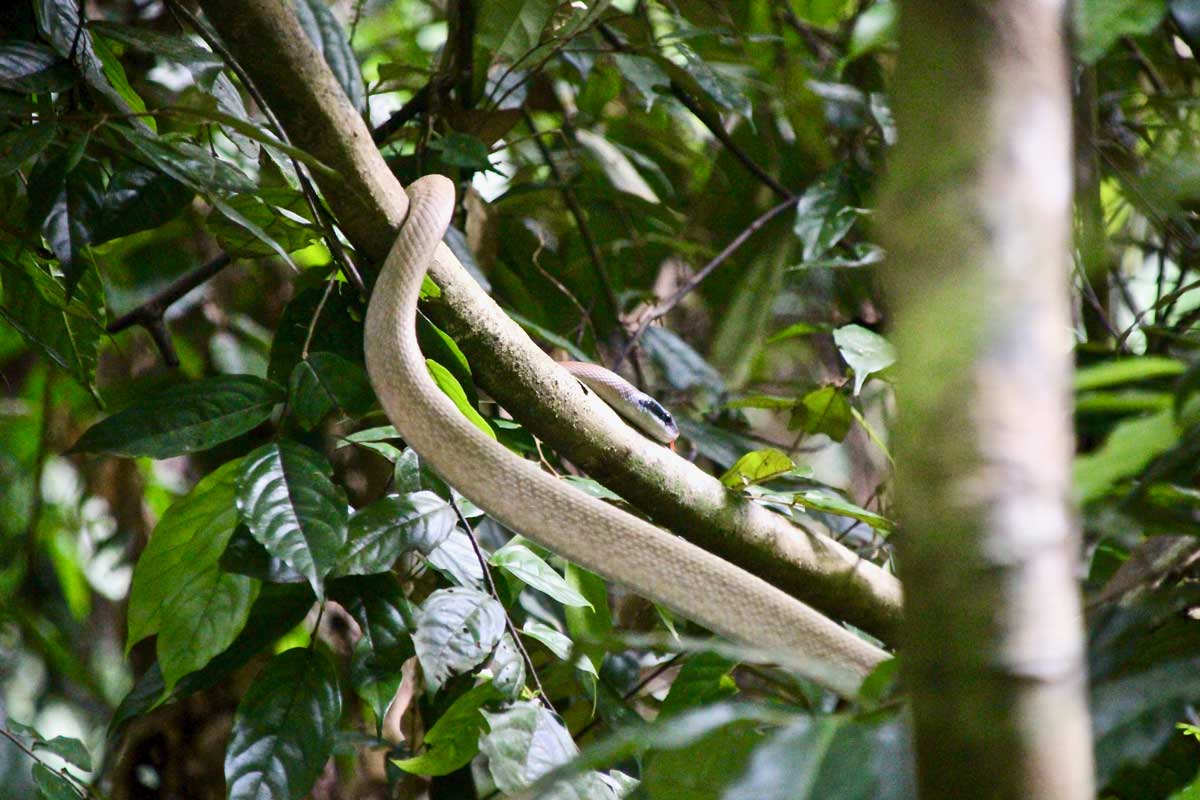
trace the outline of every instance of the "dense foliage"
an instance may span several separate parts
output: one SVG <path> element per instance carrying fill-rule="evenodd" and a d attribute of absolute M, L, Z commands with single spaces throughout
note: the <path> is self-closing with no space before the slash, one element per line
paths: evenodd
<path fill-rule="evenodd" d="M 362 364 L 363 274 L 371 274 L 305 176 L 324 167 L 275 128 L 201 16 L 172 2 L 25 0 L 0 7 L 0 616 L 0 796 L 71 797 L 478 797 L 515 795 L 536 783 L 546 797 L 905 798 L 914 792 L 902 697 L 887 663 L 853 705 L 625 593 L 499 526 L 424 467 L 383 418 Z M 866 0 L 376 2 L 295 1 L 295 10 L 403 182 L 436 171 L 457 181 L 461 208 L 447 241 L 480 282 L 549 351 L 624 367 L 677 413 L 685 454 L 737 491 L 886 565 L 891 559 L 889 420 L 887 309 L 875 275 L 887 255 L 871 241 L 872 194 L 895 134 L 888 105 L 896 5 Z M 1097 763 L 1106 798 L 1198 797 L 1195 703 L 1200 702 L 1200 641 L 1188 568 L 1198 553 L 1200 211 L 1200 1 L 1086 0 L 1078 5 L 1073 83 L 1077 107 L 1076 418 Z M 482 397 L 455 342 L 426 320 L 419 334 L 439 383 L 481 427 L 587 491 L 619 503 Z"/>

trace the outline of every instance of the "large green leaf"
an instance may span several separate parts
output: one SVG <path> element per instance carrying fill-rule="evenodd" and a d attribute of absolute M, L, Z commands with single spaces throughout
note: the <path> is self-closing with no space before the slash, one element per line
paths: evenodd
<path fill-rule="evenodd" d="M 251 686 L 239 704 L 225 758 L 225 774 L 228 800 L 297 800 L 307 794 L 332 753 L 341 714 L 341 699 L 336 672 L 327 658 L 319 651 L 303 648 L 294 648 L 276 656 Z"/>
<path fill-rule="evenodd" d="M 486 723 L 481 710 L 485 704 L 501 699 L 501 695 L 489 680 L 459 696 L 426 733 L 424 740 L 425 751 L 413 757 L 391 762 L 402 770 L 415 774 L 429 776 L 445 775 L 468 764 L 479 750 L 479 734 L 484 731 Z"/>
<path fill-rule="evenodd" d="M 173 387 L 151 395 L 98 423 L 84 433 L 71 449 L 76 452 L 102 452 L 119 455 L 164 458 L 205 450 L 249 431 L 268 419 L 275 406 L 283 399 L 282 390 L 275 384 L 250 375 L 232 375 L 215 377 Z"/>
<path fill-rule="evenodd" d="M 296 442 L 284 440 L 266 445 L 249 454 L 243 461 L 237 487 L 237 506 L 242 519 L 256 539 L 271 553 L 307 578 L 320 600 L 324 595 L 324 581 L 346 540 L 348 512 L 344 490 L 332 483 L 332 467 L 323 455 Z"/>
<path fill-rule="evenodd" d="M 26 94 L 37 94 L 63 91 L 75 84 L 77 77 L 67 61 L 61 58 L 50 48 L 35 42 L 11 40 L 0 43 L 0 89 Z"/>
<path fill-rule="evenodd" d="M 157 654 L 167 692 L 184 675 L 201 668 L 230 645 L 244 625 L 260 584 L 254 579 L 222 572 L 217 563 L 238 522 L 235 503 L 236 479 L 242 462 L 229 462 L 199 482 L 188 495 L 176 501 L 162 517 L 134 569 L 128 609 L 128 648 L 150 634 L 158 633 Z"/>
<path fill-rule="evenodd" d="M 542 33 L 558 5 L 557 0 L 494 0 L 489 6 L 486 14 L 481 14 L 477 23 L 476 36 L 478 43 L 488 51 L 498 61 L 511 64 L 532 51 L 539 43 Z"/>
<path fill-rule="evenodd" d="M 567 606 L 591 608 L 591 604 L 556 571 L 540 557 L 527 547 L 519 543 L 509 542 L 493 554 L 489 560 L 492 564 L 521 581 Z"/>
<path fill-rule="evenodd" d="M 436 591 L 428 597 L 422 607 L 414 642 L 428 684 L 435 689 L 440 688 L 451 676 L 471 670 L 485 660 L 499 641 L 505 629 L 504 610 L 494 598 L 476 589 L 457 587 Z"/>
<path fill-rule="evenodd" d="M 403 552 L 414 549 L 427 555 L 443 543 L 457 524 L 457 518 L 450 504 L 431 491 L 418 491 L 403 495 L 388 496 L 356 512 L 349 520 L 349 536 L 338 557 L 332 575 L 364 575 L 387 571 Z"/>
<path fill-rule="evenodd" d="M 313 429 L 335 406 L 356 417 L 368 413 L 375 405 L 375 397 L 364 368 L 335 353 L 315 352 L 295 366 L 289 383 L 291 398 L 290 408 L 298 423 L 305 429 Z"/>
<path fill-rule="evenodd" d="M 687 660 L 673 682 L 660 710 L 660 719 L 697 707 L 727 699 L 738 692 L 737 686 L 730 673 L 736 665 L 733 661 L 714 653 L 697 653 Z"/>

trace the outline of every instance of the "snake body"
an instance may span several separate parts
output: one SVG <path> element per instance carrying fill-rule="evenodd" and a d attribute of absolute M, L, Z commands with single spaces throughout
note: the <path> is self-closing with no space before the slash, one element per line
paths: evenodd
<path fill-rule="evenodd" d="M 365 324 L 365 358 L 370 379 L 388 417 L 409 444 L 448 482 L 499 521 L 570 560 L 596 572 L 723 635 L 772 653 L 806 676 L 850 698 L 856 694 L 862 678 L 888 655 L 789 595 L 753 575 L 641 519 L 586 494 L 519 457 L 475 427 L 440 390 L 430 377 L 415 335 L 417 301 L 422 280 L 449 223 L 454 207 L 454 185 L 443 176 L 429 175 L 408 186 L 409 213 L 382 268 L 371 296 Z"/>

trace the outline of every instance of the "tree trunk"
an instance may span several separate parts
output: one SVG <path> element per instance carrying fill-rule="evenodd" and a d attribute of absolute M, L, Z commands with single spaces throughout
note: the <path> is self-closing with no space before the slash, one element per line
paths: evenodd
<path fill-rule="evenodd" d="M 1070 322 L 1068 292 L 1071 197 L 1071 119 L 1061 0 L 1002 0 L 949 3 L 938 0 L 910 0 L 903 5 L 894 109 L 899 133 L 881 214 L 890 260 L 885 272 L 898 350 L 897 504 L 904 534 L 900 558 L 906 605 L 903 669 L 912 694 L 919 781 L 922 798 L 1092 798 L 1093 792 L 1081 612 L 1076 579 L 1077 537 L 1070 501 Z"/>

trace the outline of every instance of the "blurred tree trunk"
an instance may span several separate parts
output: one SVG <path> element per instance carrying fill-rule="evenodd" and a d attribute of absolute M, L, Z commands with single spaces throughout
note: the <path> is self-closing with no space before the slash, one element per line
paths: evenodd
<path fill-rule="evenodd" d="M 1085 695 L 1084 638 L 1076 579 L 1077 537 L 1070 502 L 1070 328 L 1068 280 L 1072 186 L 1071 112 L 1063 37 L 1064 0 L 1003 0 L 948 3 L 937 0 L 904 2 L 894 106 L 899 132 L 881 216 L 890 257 L 885 277 L 896 320 L 900 425 L 896 431 L 897 501 L 904 532 L 900 563 L 906 594 L 904 671 L 912 693 L 919 781 L 923 798 L 1093 798 L 1090 734 Z"/>

